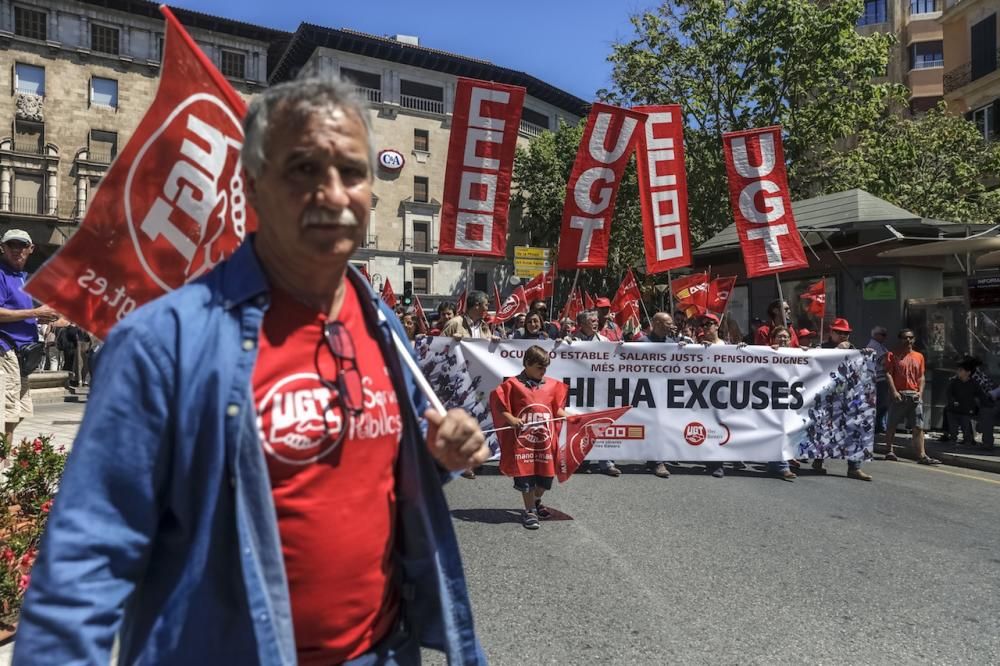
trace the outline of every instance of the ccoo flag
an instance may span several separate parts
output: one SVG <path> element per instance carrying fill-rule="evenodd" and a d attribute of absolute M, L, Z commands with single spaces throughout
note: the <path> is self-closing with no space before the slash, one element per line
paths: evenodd
<path fill-rule="evenodd" d="M 232 253 L 257 224 L 252 210 L 247 206 L 240 157 L 243 140 L 242 119 L 247 109 L 244 102 L 189 36 L 167 7 L 160 7 L 166 21 L 163 63 L 157 94 L 129 142 L 118 155 L 90 203 L 85 219 L 76 233 L 26 284 L 27 292 L 102 339 L 113 325 L 137 307 L 204 274 Z"/>

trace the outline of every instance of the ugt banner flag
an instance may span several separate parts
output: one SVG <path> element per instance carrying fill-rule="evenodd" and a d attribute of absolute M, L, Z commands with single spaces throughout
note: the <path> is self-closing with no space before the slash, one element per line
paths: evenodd
<path fill-rule="evenodd" d="M 246 202 L 240 157 L 243 140 L 242 119 L 247 109 L 244 102 L 189 36 L 167 7 L 160 7 L 166 21 L 162 71 L 155 99 L 127 144 L 118 155 L 92 199 L 83 223 L 75 234 L 27 283 L 26 291 L 100 338 L 105 338 L 112 326 L 139 306 L 206 273 L 235 250 L 249 232 L 256 230 L 256 218 Z"/>
<path fill-rule="evenodd" d="M 792 210 L 781 138 L 781 127 L 773 127 L 723 134 L 723 140 L 731 203 L 748 277 L 753 277 L 803 268 L 808 266 Z"/>
<path fill-rule="evenodd" d="M 616 195 L 627 164 L 645 119 L 645 114 L 595 102 L 592 107 L 567 185 L 559 246 L 558 269 L 585 268 L 604 268 L 607 264 L 609 240 Z"/>
<path fill-rule="evenodd" d="M 440 254 L 502 257 L 506 256 L 506 245 L 511 181 L 516 145 L 526 88 L 459 77 L 455 98 L 444 185 L 444 201 L 441 215 Z"/>

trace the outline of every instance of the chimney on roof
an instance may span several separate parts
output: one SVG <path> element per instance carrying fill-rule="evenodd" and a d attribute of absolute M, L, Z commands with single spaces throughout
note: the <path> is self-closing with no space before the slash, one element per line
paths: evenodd
<path fill-rule="evenodd" d="M 393 36 L 394 40 L 401 43 L 414 46 L 419 46 L 419 37 L 410 35 L 397 34 Z"/>

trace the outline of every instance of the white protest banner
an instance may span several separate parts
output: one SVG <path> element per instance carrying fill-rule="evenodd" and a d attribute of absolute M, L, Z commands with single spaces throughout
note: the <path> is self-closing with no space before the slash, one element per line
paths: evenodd
<path fill-rule="evenodd" d="M 447 407 L 463 407 L 479 420 L 484 430 L 493 428 L 486 397 L 504 379 L 521 372 L 523 352 L 534 343 L 549 351 L 551 363 L 545 375 L 568 384 L 567 410 L 578 413 L 630 405 L 632 409 L 606 429 L 587 458 L 592 459 L 704 461 L 773 461 L 797 457 L 870 459 L 874 436 L 874 363 L 856 350 L 810 350 L 751 347 L 595 342 L 454 340 L 447 338 L 423 338 L 416 343 L 420 366 Z"/>

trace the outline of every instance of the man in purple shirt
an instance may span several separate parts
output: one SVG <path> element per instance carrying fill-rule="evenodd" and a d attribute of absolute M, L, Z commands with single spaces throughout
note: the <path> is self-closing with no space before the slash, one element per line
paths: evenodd
<path fill-rule="evenodd" d="M 46 306 L 34 307 L 32 299 L 23 289 L 26 276 L 24 268 L 28 258 L 35 248 L 29 234 L 19 229 L 9 229 L 0 240 L 0 374 L 4 379 L 4 402 L 5 432 L 10 442 L 18 422 L 33 414 L 33 407 L 26 377 L 22 377 L 16 352 L 16 348 L 38 341 L 37 324 L 54 322 L 61 317 L 56 312 Z"/>

